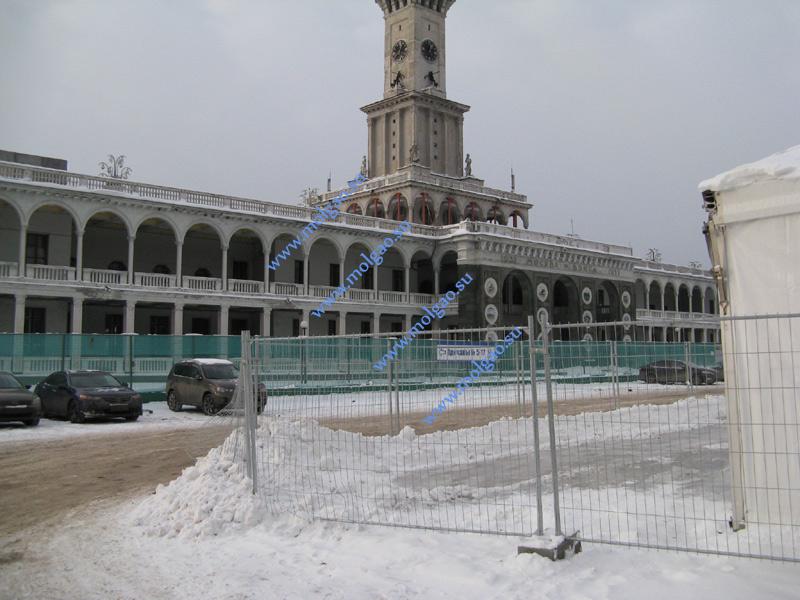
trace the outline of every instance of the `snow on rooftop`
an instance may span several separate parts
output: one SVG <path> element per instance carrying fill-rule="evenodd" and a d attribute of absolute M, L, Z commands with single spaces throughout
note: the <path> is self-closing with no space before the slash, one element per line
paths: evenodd
<path fill-rule="evenodd" d="M 709 190 L 716 191 L 726 191 L 769 180 L 779 179 L 786 180 L 800 180 L 800 145 L 798 145 L 751 163 L 740 166 L 700 183 L 699 187 L 701 191 Z"/>

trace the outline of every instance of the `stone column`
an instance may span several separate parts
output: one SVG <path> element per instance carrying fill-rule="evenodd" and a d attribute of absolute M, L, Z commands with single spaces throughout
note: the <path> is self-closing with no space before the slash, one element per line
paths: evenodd
<path fill-rule="evenodd" d="M 83 266 L 83 246 L 84 232 L 82 231 L 77 233 L 76 254 L 76 281 L 83 281 L 83 274 L 82 270 Z"/>
<path fill-rule="evenodd" d="M 27 236 L 27 225 L 22 225 L 20 229 L 19 247 L 18 274 L 21 278 L 26 276 L 26 258 Z"/>
<path fill-rule="evenodd" d="M 439 291 L 439 269 L 435 268 L 434 269 L 434 288 L 433 292 L 434 294 L 438 299 Z"/>
<path fill-rule="evenodd" d="M 184 305 L 181 303 L 175 303 L 173 313 L 173 320 L 172 335 L 177 336 L 183 335 L 183 325 Z"/>
<path fill-rule="evenodd" d="M 413 316 L 414 315 L 406 314 L 404 318 L 405 324 L 405 331 L 406 331 L 410 330 L 412 326 Z"/>
<path fill-rule="evenodd" d="M 20 334 L 24 333 L 25 306 L 26 300 L 26 295 L 17 295 L 15 298 L 14 329 L 14 334 Z"/>
<path fill-rule="evenodd" d="M 375 301 L 380 301 L 379 290 L 378 280 L 379 278 L 379 270 L 377 265 L 372 265 L 373 273 L 373 289 Z"/>
<path fill-rule="evenodd" d="M 266 307 L 262 309 L 261 318 L 261 330 L 260 335 L 263 337 L 271 337 L 271 328 L 270 324 L 272 308 Z"/>
<path fill-rule="evenodd" d="M 373 313 L 373 324 L 372 333 L 375 334 L 380 333 L 380 320 L 381 314 L 379 313 Z"/>
<path fill-rule="evenodd" d="M 128 284 L 132 284 L 134 280 L 134 275 L 133 277 L 134 269 L 134 253 L 135 235 L 129 235 L 128 238 L 128 273 L 127 271 Z"/>
<path fill-rule="evenodd" d="M 83 298 L 79 297 L 77 298 L 73 298 L 71 326 L 71 333 L 76 334 L 82 334 L 82 322 Z"/>
<path fill-rule="evenodd" d="M 404 266 L 404 290 L 405 300 L 407 303 L 410 302 L 410 270 L 411 270 L 410 266 Z"/>
<path fill-rule="evenodd" d="M 303 295 L 308 296 L 310 292 L 309 287 L 309 255 L 305 255 L 303 262 Z M 307 321 L 307 315 L 305 318 Z"/>
<path fill-rule="evenodd" d="M 182 253 L 183 241 L 176 241 L 177 252 L 176 261 L 176 265 L 177 287 L 183 287 L 182 278 Z"/>
<path fill-rule="evenodd" d="M 346 328 L 347 312 L 343 311 L 339 311 L 337 333 L 337 335 L 346 335 Z"/>
<path fill-rule="evenodd" d="M 228 290 L 228 252 L 229 246 L 223 244 L 222 249 L 222 269 L 221 273 L 222 285 L 222 290 Z M 227 324 L 226 329 L 227 331 Z"/>
<path fill-rule="evenodd" d="M 129 334 L 134 333 L 135 329 L 135 300 L 125 300 L 125 307 L 124 320 L 123 327 L 124 333 Z"/>
<path fill-rule="evenodd" d="M 220 306 L 218 329 L 219 335 L 227 336 L 229 331 L 229 311 L 230 307 L 224 304 Z"/>

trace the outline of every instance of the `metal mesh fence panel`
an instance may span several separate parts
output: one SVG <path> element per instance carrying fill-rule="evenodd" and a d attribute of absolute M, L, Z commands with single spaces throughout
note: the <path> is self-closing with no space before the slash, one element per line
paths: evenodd
<path fill-rule="evenodd" d="M 536 528 L 535 495 L 530 483 L 534 478 L 534 424 L 531 415 L 529 352 L 526 332 L 520 328 L 513 330 L 440 331 L 418 336 L 399 349 L 398 340 L 388 336 L 281 339 L 257 339 L 253 341 L 253 382 L 268 389 L 268 400 L 256 434 L 258 490 L 268 507 L 276 513 L 288 511 L 314 518 L 399 526 L 512 534 L 531 534 Z M 499 341 L 487 342 L 487 335 L 499 335 Z"/>
<path fill-rule="evenodd" d="M 570 341 L 585 337 L 613 339 L 619 324 L 551 327 L 552 342 L 553 386 L 560 508 L 564 531 L 586 541 L 711 553 L 798 560 L 800 512 L 800 431 L 798 427 L 796 382 L 800 382 L 799 363 L 795 361 L 800 323 L 794 318 L 723 319 L 725 347 L 724 370 L 721 349 L 705 344 L 667 344 L 611 341 L 607 362 L 618 375 L 603 383 L 587 381 L 590 370 L 607 368 L 592 362 L 600 357 L 584 348 L 587 358 L 579 358 L 580 350 L 566 350 L 583 342 Z M 613 403 L 602 400 L 608 386 Z M 559 366 L 565 354 L 570 357 L 568 364 Z"/>

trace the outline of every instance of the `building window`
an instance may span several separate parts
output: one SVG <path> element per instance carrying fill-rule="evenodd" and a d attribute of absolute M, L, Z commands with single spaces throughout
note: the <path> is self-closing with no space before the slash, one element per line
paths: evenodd
<path fill-rule="evenodd" d="M 303 284 L 304 282 L 303 278 L 304 272 L 304 260 L 295 260 L 295 284 Z"/>
<path fill-rule="evenodd" d="M 368 321 L 362 321 L 360 325 L 360 328 L 361 334 L 367 334 L 371 333 L 371 329 L 370 322 Z"/>
<path fill-rule="evenodd" d="M 329 268 L 329 286 L 340 286 L 340 264 L 331 264 Z"/>
<path fill-rule="evenodd" d="M 150 315 L 150 334 L 155 335 L 170 335 L 170 319 L 168 316 L 158 315 Z"/>
<path fill-rule="evenodd" d="M 374 281 L 373 277 L 374 267 L 372 267 L 363 275 L 362 282 L 362 289 L 368 290 L 369 289 L 373 289 L 373 285 Z"/>
<path fill-rule="evenodd" d="M 123 314 L 105 314 L 105 333 L 118 334 L 123 332 Z"/>
<path fill-rule="evenodd" d="M 26 238 L 26 264 L 48 264 L 49 236 L 48 234 L 27 233 Z"/>
<path fill-rule="evenodd" d="M 207 268 L 201 267 L 196 270 L 194 274 L 195 277 L 200 277 L 209 278 L 211 277 L 211 273 Z"/>
<path fill-rule="evenodd" d="M 232 279 L 244 280 L 248 280 L 248 265 L 247 261 L 243 261 L 233 260 L 232 263 Z"/>
<path fill-rule="evenodd" d="M 247 319 L 237 318 L 232 318 L 229 333 L 231 335 L 239 336 L 242 332 L 250 329 L 249 324 Z"/>
<path fill-rule="evenodd" d="M 24 333 L 45 333 L 46 315 L 46 309 L 41 307 L 25 307 L 24 326 Z"/>
<path fill-rule="evenodd" d="M 191 323 L 192 333 L 204 335 L 210 335 L 210 320 L 207 318 L 203 318 L 193 317 Z"/>
<path fill-rule="evenodd" d="M 404 270 L 392 270 L 392 291 L 399 292 L 404 292 Z"/>
<path fill-rule="evenodd" d="M 334 320 L 329 320 L 328 323 L 328 336 L 332 336 L 336 335 L 336 321 Z"/>
<path fill-rule="evenodd" d="M 293 319 L 292 322 L 292 336 L 297 338 L 300 334 L 300 320 L 298 319 Z"/>
<path fill-rule="evenodd" d="M 392 322 L 390 326 L 390 329 L 392 333 L 399 333 L 403 331 L 403 323 L 401 322 Z"/>

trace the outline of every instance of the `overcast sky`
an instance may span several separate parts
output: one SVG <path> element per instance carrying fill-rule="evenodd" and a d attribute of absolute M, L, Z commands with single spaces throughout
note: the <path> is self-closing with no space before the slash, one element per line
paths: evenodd
<path fill-rule="evenodd" d="M 516 172 L 517 191 L 529 197 L 532 230 L 561 234 L 574 232 L 584 238 L 632 246 L 636 257 L 658 247 L 667 263 L 709 262 L 700 229 L 704 220 L 698 183 L 723 171 L 800 143 L 800 0 L 457 0 L 447 19 L 447 98 L 472 106 L 465 123 L 465 149 L 473 158 L 473 173 L 492 187 L 510 190 L 510 167 Z M 67 159 L 71 171 L 96 174 L 108 154 L 124 154 L 136 181 L 294 204 L 305 187 L 325 188 L 329 169 L 336 188 L 357 173 L 367 142 L 365 115 L 358 108 L 382 98 L 384 26 L 381 9 L 371 0 L 0 0 L 0 149 Z"/>

